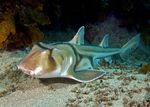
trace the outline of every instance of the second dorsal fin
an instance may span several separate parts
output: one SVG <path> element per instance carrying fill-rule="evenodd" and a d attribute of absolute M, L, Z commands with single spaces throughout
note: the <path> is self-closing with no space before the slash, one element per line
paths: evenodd
<path fill-rule="evenodd" d="M 77 32 L 76 34 L 71 41 L 68 42 L 70 43 L 80 45 L 84 44 L 84 37 L 85 27 L 83 26 L 81 26 Z"/>
<path fill-rule="evenodd" d="M 103 38 L 103 39 L 99 45 L 100 47 L 105 48 L 109 47 L 109 42 L 108 44 L 109 40 L 108 42 L 109 38 L 109 34 L 106 34 Z"/>

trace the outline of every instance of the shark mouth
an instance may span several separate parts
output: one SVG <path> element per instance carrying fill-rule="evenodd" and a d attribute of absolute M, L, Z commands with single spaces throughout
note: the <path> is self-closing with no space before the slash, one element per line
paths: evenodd
<path fill-rule="evenodd" d="M 17 67 L 20 71 L 21 70 L 26 74 L 32 76 L 34 76 L 34 71 L 33 70 L 25 69 L 25 68 L 18 65 Z"/>
<path fill-rule="evenodd" d="M 18 67 L 18 69 L 22 70 L 24 73 L 28 75 L 33 77 L 37 77 L 41 76 L 45 74 L 43 71 L 42 67 L 38 67 L 34 70 L 27 69 L 23 67 L 20 65 L 16 66 Z"/>

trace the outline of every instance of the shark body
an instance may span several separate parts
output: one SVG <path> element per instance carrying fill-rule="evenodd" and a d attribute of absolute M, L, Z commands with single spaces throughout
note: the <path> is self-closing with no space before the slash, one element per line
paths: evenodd
<path fill-rule="evenodd" d="M 34 46 L 29 54 L 22 60 L 18 66 L 18 68 L 22 70 L 25 73 L 32 76 L 39 78 L 48 78 L 61 77 L 70 78 L 80 82 L 89 82 L 101 77 L 105 75 L 107 71 L 96 69 L 99 65 L 101 60 L 104 60 L 110 63 L 112 62 L 111 57 L 112 55 L 119 54 L 122 58 L 127 54 L 137 47 L 139 42 L 140 36 L 139 34 L 134 37 L 121 48 L 109 48 L 108 43 L 109 35 L 105 35 L 101 43 L 97 46 L 85 45 L 84 42 L 84 33 L 85 29 L 83 25 L 78 31 L 72 40 L 68 42 L 64 42 L 47 44 L 40 43 Z"/>

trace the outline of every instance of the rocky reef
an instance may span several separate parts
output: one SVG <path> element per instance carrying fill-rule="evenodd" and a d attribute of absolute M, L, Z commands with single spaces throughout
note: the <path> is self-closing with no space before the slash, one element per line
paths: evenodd
<path fill-rule="evenodd" d="M 51 30 L 66 30 L 67 28 L 71 28 L 76 29 L 83 25 L 88 27 L 89 23 L 94 23 L 106 21 L 109 16 L 113 15 L 120 20 L 119 27 L 124 27 L 131 31 L 135 30 L 141 33 L 142 39 L 146 45 L 150 45 L 150 40 L 149 36 L 150 34 L 149 29 L 150 23 L 150 4 L 148 0 L 132 0 L 134 1 L 128 0 L 94 0 L 90 1 L 82 0 L 75 0 L 71 1 L 67 0 L 63 1 L 59 0 L 51 0 L 53 1 L 45 0 L 0 0 L 0 49 L 4 49 L 11 50 L 28 46 L 33 46 L 31 45 L 35 43 L 43 40 L 45 33 Z M 53 36 L 52 34 L 48 36 Z M 92 36 L 90 39 L 94 38 Z"/>
<path fill-rule="evenodd" d="M 43 32 L 40 31 L 39 26 L 39 25 L 43 25 L 50 24 L 50 20 L 49 19 L 43 12 L 43 5 L 41 1 L 39 0 L 1 0 L 0 7 L 0 49 L 5 49 L 10 50 L 27 46 L 31 46 L 34 42 L 37 42 L 43 40 L 44 35 Z"/>

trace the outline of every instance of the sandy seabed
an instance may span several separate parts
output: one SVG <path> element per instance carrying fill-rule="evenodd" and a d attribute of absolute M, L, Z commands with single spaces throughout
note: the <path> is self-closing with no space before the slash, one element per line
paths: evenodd
<path fill-rule="evenodd" d="M 104 65 L 97 69 L 104 69 L 109 73 L 103 77 L 92 82 L 88 83 L 79 83 L 75 81 L 68 79 L 63 78 L 43 79 L 35 79 L 28 76 L 19 71 L 16 66 L 19 62 L 27 53 L 19 50 L 14 52 L 1 52 L 0 55 L 0 107 L 150 107 L 150 73 L 145 74 L 141 74 L 138 72 L 139 66 L 142 61 L 136 60 L 136 66 L 131 64 L 127 65 L 128 64 L 118 64 L 117 61 L 111 65 Z M 133 61 L 129 61 L 128 63 L 133 63 Z"/>

